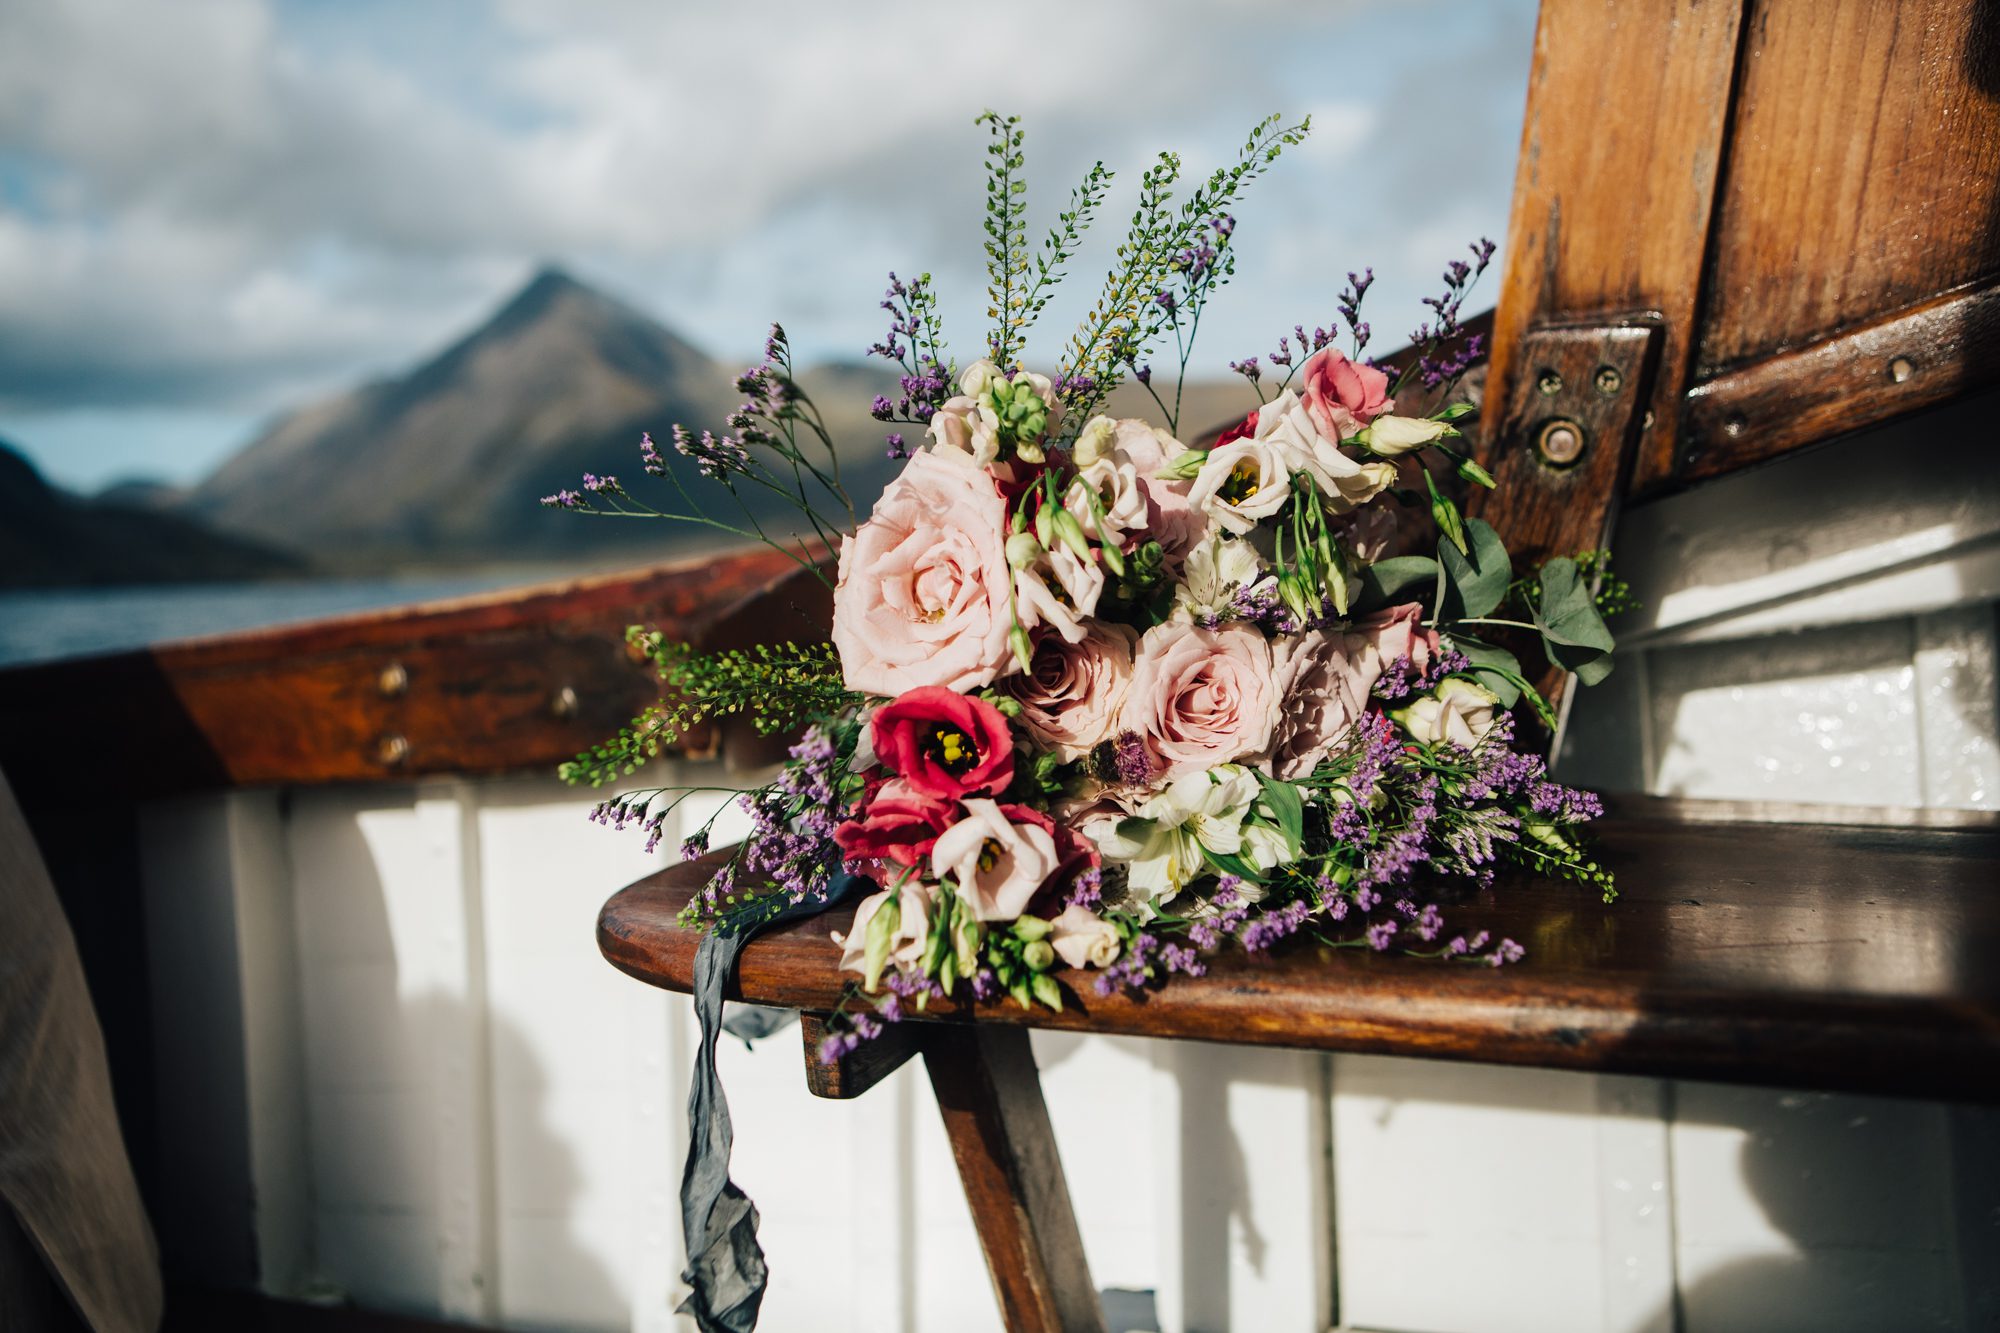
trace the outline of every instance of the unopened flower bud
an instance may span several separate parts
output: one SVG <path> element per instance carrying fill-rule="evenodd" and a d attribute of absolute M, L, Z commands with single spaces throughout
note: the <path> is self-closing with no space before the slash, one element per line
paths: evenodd
<path fill-rule="evenodd" d="M 1016 662 L 1022 671 L 1028 671 L 1032 668 L 1033 654 L 1033 645 L 1026 629 L 1016 623 L 1010 631 L 1009 642 Z"/>
<path fill-rule="evenodd" d="M 1081 559 L 1089 559 L 1089 546 L 1085 533 L 1075 517 L 1066 510 L 1057 508 L 1053 514 L 1052 520 L 1057 537 Z"/>
<path fill-rule="evenodd" d="M 1011 569 L 1020 570 L 1029 568 L 1041 558 L 1046 548 L 1034 534 L 1023 531 L 1010 536 L 1005 544 L 1006 556 Z"/>
<path fill-rule="evenodd" d="M 1038 939 L 1029 943 L 1023 948 L 1022 957 L 1024 964 L 1036 972 L 1047 971 L 1053 964 L 1056 955 L 1051 944 L 1045 939 Z"/>

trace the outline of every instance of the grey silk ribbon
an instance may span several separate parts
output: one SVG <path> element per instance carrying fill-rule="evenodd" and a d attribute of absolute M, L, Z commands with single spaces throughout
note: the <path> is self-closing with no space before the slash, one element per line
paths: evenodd
<path fill-rule="evenodd" d="M 702 1333 L 749 1333 L 755 1327 L 769 1272 L 755 1234 L 760 1216 L 750 1198 L 728 1177 L 734 1130 L 716 1067 L 716 1047 L 722 1028 L 723 990 L 744 948 L 759 931 L 782 922 L 823 912 L 869 882 L 852 876 L 836 875 L 826 901 L 801 903 L 758 925 L 733 930 L 719 924 L 704 937 L 695 956 L 693 998 L 701 1036 L 688 1102 L 690 1139 L 680 1198 L 689 1264 L 682 1276 L 692 1289 L 678 1311 L 692 1316 Z"/>

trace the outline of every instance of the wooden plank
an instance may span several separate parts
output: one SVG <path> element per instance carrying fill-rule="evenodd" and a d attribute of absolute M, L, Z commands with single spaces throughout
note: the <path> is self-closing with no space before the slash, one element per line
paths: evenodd
<path fill-rule="evenodd" d="M 1954 0 L 1755 0 L 1746 32 L 1725 177 L 1720 189 L 1698 358 L 1703 379 L 1930 302 L 1940 294 L 2000 278 L 2000 26 L 1990 5 Z M 1803 387 L 1802 399 L 1839 399 L 1847 386 L 1837 383 Z M 1679 127 L 1660 122 L 1660 139 L 1675 142 Z"/>
<path fill-rule="evenodd" d="M 1005 1327 L 1014 1333 L 1105 1333 L 1103 1314 L 1088 1269 L 1026 1029 L 976 1026 L 934 1028 L 923 1035 L 926 1065 L 981 1242 Z"/>
<path fill-rule="evenodd" d="M 818 1049 L 828 1030 L 825 1015 L 801 1014 L 800 1025 L 808 1090 L 815 1096 L 836 1100 L 857 1098 L 908 1062 L 918 1051 L 918 1029 L 902 1025 L 893 1025 L 878 1037 L 831 1064 L 820 1061 Z"/>
<path fill-rule="evenodd" d="M 1487 929 L 1523 943 L 1528 959 L 1497 971 L 1304 944 L 1265 958 L 1223 952 L 1203 979 L 1179 979 L 1158 992 L 1099 996 L 1087 978 L 1065 973 L 1065 1010 L 1023 1010 L 1009 1002 L 933 1004 L 929 1017 L 1097 1032 L 1458 1059 L 2000 1103 L 2000 974 L 1989 963 L 2000 947 L 2000 895 L 1991 891 L 2000 835 L 1988 830 L 1703 824 L 1633 817 L 1606 820 L 1596 837 L 1600 859 L 1620 876 L 1621 901 L 1605 906 L 1578 886 L 1515 872 L 1447 910 L 1454 929 Z M 668 869 L 613 896 L 599 917 L 599 947 L 621 970 L 657 985 L 687 989 L 698 935 L 675 920 L 706 872 L 700 863 Z M 842 981 L 829 931 L 847 926 L 847 913 L 838 911 L 762 936 L 745 950 L 731 997 L 822 1012 L 837 1007 Z"/>
<path fill-rule="evenodd" d="M 1687 377 L 1703 259 L 1726 131 L 1743 11 L 1741 0 L 1544 0 L 1540 13 L 1495 326 L 1490 395 L 1495 402 L 1508 402 L 1517 379 L 1535 371 L 1521 360 L 1522 341 L 1532 328 L 1617 314 L 1654 312 L 1663 330 L 1659 372 L 1645 409 L 1653 415 L 1641 438 L 1634 484 L 1641 489 L 1671 477 L 1680 396 Z M 1488 436 L 1489 458 L 1533 442 Z"/>
<path fill-rule="evenodd" d="M 1795 351 L 1779 354 L 1701 383 L 1689 392 L 1684 411 L 1682 481 L 1716 477 L 2000 383 L 2000 284 L 1952 294 L 1893 317 Z"/>
<path fill-rule="evenodd" d="M 777 551 L 755 550 L 617 575 L 157 647 L 135 652 L 0 671 L 0 769 L 32 789 L 143 798 L 234 786 L 386 781 L 433 773 L 486 774 L 552 766 L 609 735 L 658 694 L 658 682 L 626 651 L 624 628 L 642 622 L 705 644 L 826 634 L 827 594 Z"/>

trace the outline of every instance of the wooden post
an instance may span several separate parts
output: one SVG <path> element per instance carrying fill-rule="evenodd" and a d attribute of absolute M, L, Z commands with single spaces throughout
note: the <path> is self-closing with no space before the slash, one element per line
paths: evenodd
<path fill-rule="evenodd" d="M 924 1039 L 925 1060 L 987 1262 L 1004 1323 L 1011 1333 L 1104 1333 L 1102 1309 L 1090 1277 L 1026 1030 L 1015 1026 L 939 1024 L 927 1029 Z"/>

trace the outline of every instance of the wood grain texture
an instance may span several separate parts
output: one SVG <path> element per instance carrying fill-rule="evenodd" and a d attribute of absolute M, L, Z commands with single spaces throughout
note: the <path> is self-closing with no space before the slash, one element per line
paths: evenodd
<path fill-rule="evenodd" d="M 880 1036 L 830 1064 L 819 1059 L 819 1046 L 828 1033 L 826 1015 L 801 1014 L 800 1022 L 807 1088 L 815 1096 L 835 1100 L 851 1099 L 862 1095 L 905 1064 L 918 1053 L 920 1031 L 913 1025 L 891 1025 Z"/>
<path fill-rule="evenodd" d="M 1105 1333 L 1102 1309 L 1090 1276 L 1026 1029 L 1005 1026 L 930 1026 L 922 1038 L 926 1066 L 982 1246 L 1004 1324 L 1011 1333 Z"/>
<path fill-rule="evenodd" d="M 1144 993 L 1099 997 L 1087 978 L 1065 973 L 1065 1010 L 1023 1010 L 1009 1002 L 933 1004 L 930 1018 L 1149 1036 L 1444 1058 L 1902 1095 L 2000 1101 L 2000 895 L 1993 892 L 2000 836 L 1989 830 L 1701 824 L 1638 815 L 1605 820 L 1596 839 L 1601 860 L 1618 874 L 1623 897 L 1608 907 L 1577 886 L 1514 872 L 1449 912 L 1454 929 L 1485 928 L 1523 943 L 1528 959 L 1504 969 L 1429 963 L 1308 944 L 1255 959 L 1230 950 L 1214 959 L 1208 976 Z M 677 914 L 706 872 L 697 864 L 666 870 L 613 896 L 599 917 L 599 947 L 617 967 L 655 985 L 687 989 L 698 935 L 675 924 Z M 731 997 L 821 1012 L 836 1007 L 842 982 L 828 931 L 848 924 L 840 911 L 762 936 L 745 950 Z"/>
<path fill-rule="evenodd" d="M 393 781 L 430 773 L 485 774 L 551 766 L 612 733 L 659 693 L 653 673 L 628 655 L 625 626 L 643 622 L 703 644 L 826 635 L 826 593 L 778 552 L 758 550 L 625 574 L 149 648 L 139 651 L 0 671 L 0 767 L 24 788 L 140 798 L 242 785 Z"/>
<path fill-rule="evenodd" d="M 1948 296 L 1800 350 L 1775 355 L 1699 384 L 1688 393 L 1684 411 L 1682 481 L 1707 480 L 2000 383 L 2000 286 L 1988 286 Z"/>
<path fill-rule="evenodd" d="M 1755 0 L 1746 31 L 1725 176 L 1720 191 L 1698 361 L 1704 378 L 1882 319 L 1960 288 L 2000 278 L 2000 16 L 1988 0 Z M 1831 385 L 1810 396 L 1838 395 L 1843 386 Z"/>
<path fill-rule="evenodd" d="M 1654 420 L 1644 431 L 1635 482 L 1642 485 L 1671 476 L 1679 400 L 1687 376 L 1702 270 L 1725 139 L 1743 10 L 1739 0 L 1544 0 L 1539 18 L 1494 336 L 1490 397 L 1507 402 L 1517 378 L 1534 372 L 1520 360 L 1522 340 L 1536 326 L 1655 312 L 1664 330 L 1659 372 L 1648 404 Z M 1487 467 L 1508 451 L 1530 447 L 1530 441 L 1488 433 Z"/>

